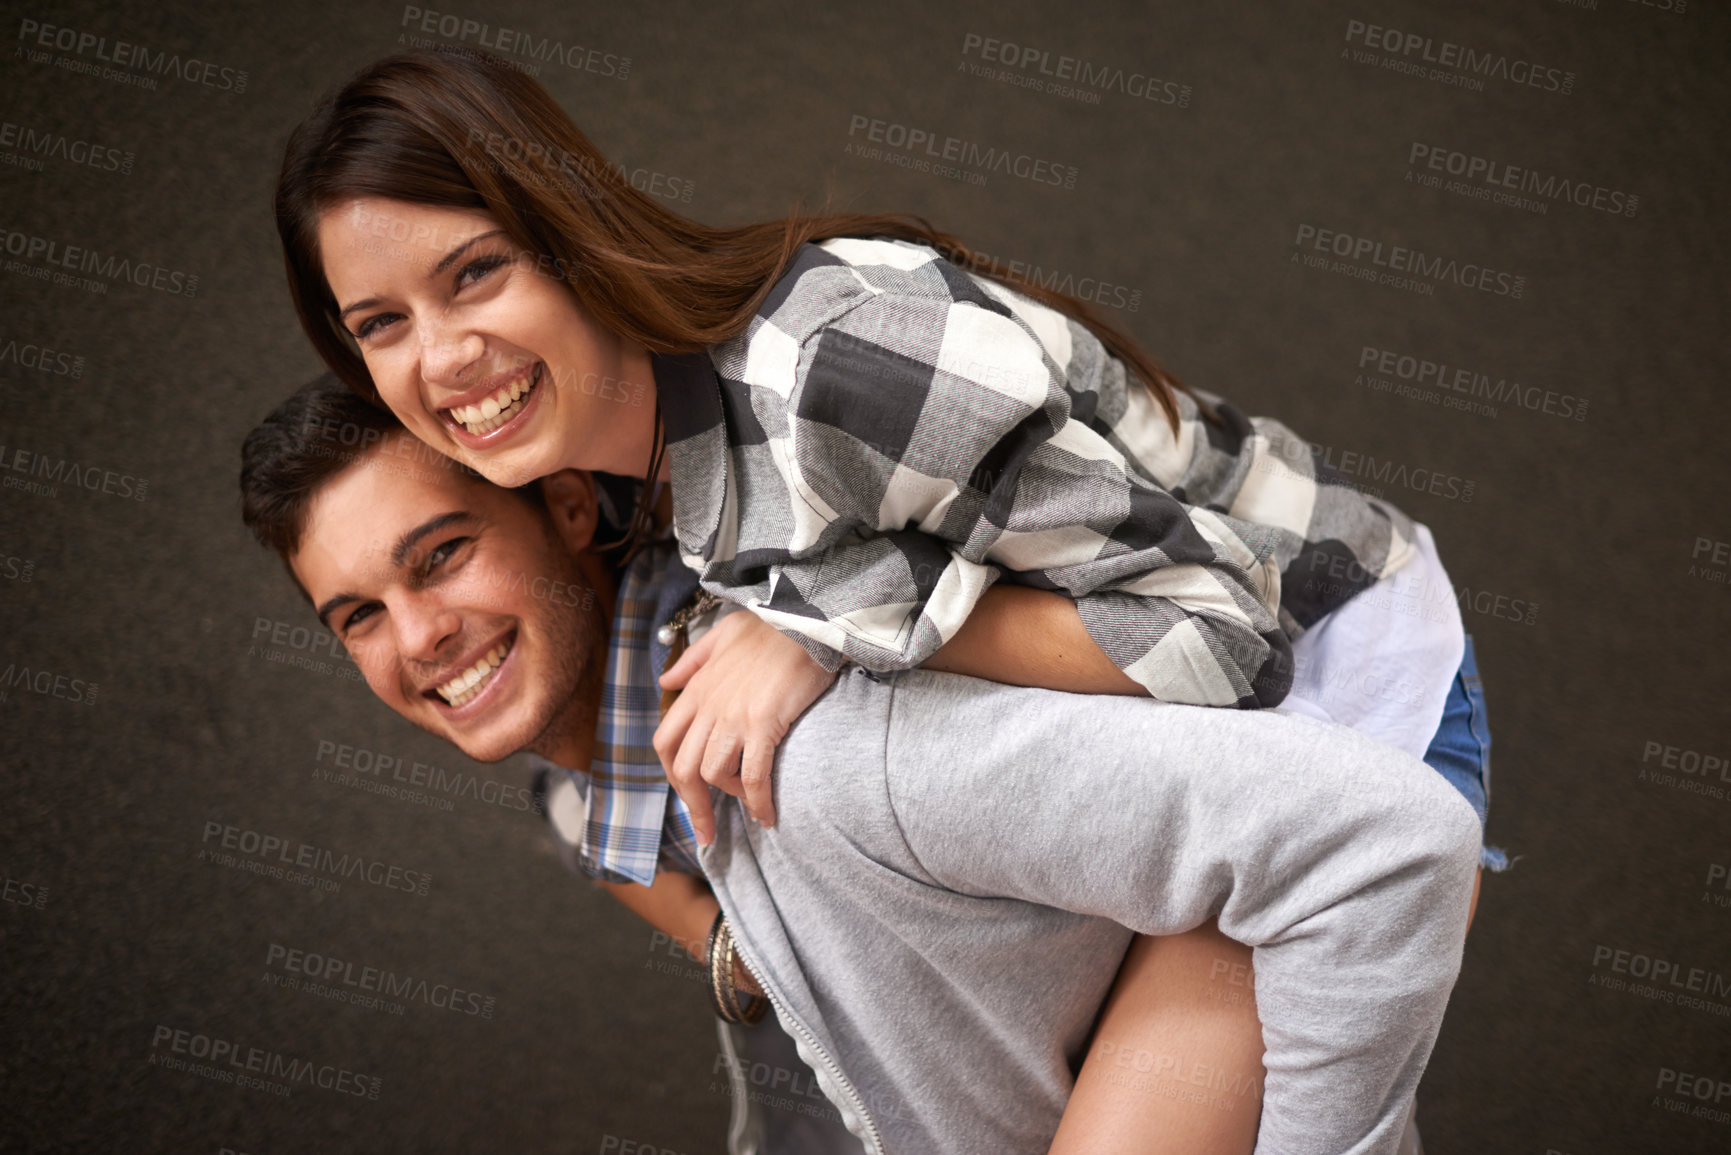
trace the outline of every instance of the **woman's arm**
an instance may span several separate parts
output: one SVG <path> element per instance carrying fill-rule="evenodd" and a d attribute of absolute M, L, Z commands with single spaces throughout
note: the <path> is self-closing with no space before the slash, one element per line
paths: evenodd
<path fill-rule="evenodd" d="M 1076 602 L 1063 594 L 1027 587 L 998 584 L 987 590 L 957 633 L 923 664 L 926 669 L 962 674 L 1002 683 L 1072 692 L 1145 696 L 1148 691 L 1123 672 L 1106 655 L 1086 629 Z"/>
<path fill-rule="evenodd" d="M 724 619 L 672 665 L 661 678 L 663 688 L 681 691 L 655 735 L 655 746 L 676 792 L 686 801 L 700 844 L 712 840 L 714 820 L 708 790 L 711 784 L 740 798 L 753 818 L 767 827 L 775 822 L 771 776 L 774 750 L 790 726 L 835 677 L 816 663 L 804 648 L 752 614 L 736 613 Z M 1146 695 L 1146 689 L 1123 673 L 1089 635 L 1075 601 L 1056 592 L 999 584 L 986 590 L 956 634 L 924 663 L 925 668 L 968 675 L 997 682 L 1080 693 Z"/>

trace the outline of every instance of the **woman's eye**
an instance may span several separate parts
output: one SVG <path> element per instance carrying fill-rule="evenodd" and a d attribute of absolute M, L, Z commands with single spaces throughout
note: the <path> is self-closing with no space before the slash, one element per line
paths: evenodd
<path fill-rule="evenodd" d="M 364 340 L 377 334 L 400 318 L 398 314 L 387 314 L 370 315 L 352 334 L 359 340 Z"/>
<path fill-rule="evenodd" d="M 506 263 L 507 258 L 501 255 L 491 255 L 478 258 L 464 265 L 458 272 L 455 279 L 456 288 L 461 289 L 482 279 L 488 274 Z"/>

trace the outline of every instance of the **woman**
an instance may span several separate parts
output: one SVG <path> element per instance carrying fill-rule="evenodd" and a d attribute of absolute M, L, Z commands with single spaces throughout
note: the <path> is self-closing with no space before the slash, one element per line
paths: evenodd
<path fill-rule="evenodd" d="M 387 60 L 367 70 L 295 133 L 278 188 L 277 213 L 297 311 L 320 356 L 351 386 L 382 398 L 417 436 L 501 484 L 516 485 L 570 466 L 646 478 L 638 532 L 654 525 L 656 481 L 670 481 L 673 530 L 707 588 L 754 611 L 730 616 L 669 672 L 665 685 L 686 690 L 656 740 L 702 842 L 711 831 L 706 782 L 725 786 L 767 823 L 773 745 L 848 658 L 875 670 L 924 664 L 1004 681 L 1086 692 L 1147 693 L 1171 701 L 1256 708 L 1281 702 L 1293 678 L 1291 635 L 1328 631 L 1365 607 L 1353 596 L 1415 564 L 1441 574 L 1422 527 L 1328 475 L 1291 432 L 1185 390 L 1086 305 L 975 262 L 961 243 L 907 217 L 827 216 L 716 230 L 681 219 L 627 186 L 538 85 L 490 57 L 428 53 Z M 1220 960 L 1248 961 L 1200 929 L 1193 952 L 1174 942 L 1137 944 L 1097 1038 L 1153 1038 L 1197 1020 L 1175 991 Z M 1415 651 L 1427 655 L 1405 728 L 1447 744 L 1445 711 L 1471 718 L 1470 663 L 1444 622 Z M 1058 1143 L 1150 1151 L 1147 1118 L 1092 1073 L 1089 1061 Z M 1250 1149 L 1256 1121 L 1202 1116 L 1193 1133 L 1220 1149 Z M 1238 1037 L 1209 1036 L 1220 1049 L 1261 1053 L 1252 1017 L 1237 1016 Z M 1456 782 L 1483 816 L 1482 756 Z M 1162 1140 L 1183 1140 L 1182 1107 L 1163 1104 Z M 1387 724 L 1387 703 L 1360 704 L 1366 727 Z"/>

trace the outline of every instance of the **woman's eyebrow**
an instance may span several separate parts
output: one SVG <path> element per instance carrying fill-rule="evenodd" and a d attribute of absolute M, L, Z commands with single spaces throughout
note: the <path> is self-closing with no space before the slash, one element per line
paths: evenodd
<path fill-rule="evenodd" d="M 342 309 L 339 315 L 339 320 L 346 319 L 350 312 L 371 307 L 379 303 L 380 299 L 376 297 L 370 297 L 353 303 Z"/>
<path fill-rule="evenodd" d="M 428 276 L 440 275 L 459 259 L 463 252 L 475 243 L 503 234 L 505 230 L 495 229 L 467 239 L 445 254 L 433 267 Z M 378 305 L 381 299 L 377 297 L 369 297 L 342 308 L 339 313 L 339 320 L 345 319 L 352 312 Z"/>
<path fill-rule="evenodd" d="M 504 234 L 504 230 L 500 228 L 474 236 L 463 242 L 447 253 L 433 268 L 430 275 L 437 275 L 442 273 L 450 267 L 461 255 L 466 249 L 477 242 Z"/>

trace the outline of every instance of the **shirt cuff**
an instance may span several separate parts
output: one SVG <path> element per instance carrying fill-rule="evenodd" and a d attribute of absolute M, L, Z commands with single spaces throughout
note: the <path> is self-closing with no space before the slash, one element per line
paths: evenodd
<path fill-rule="evenodd" d="M 829 673 L 835 673 L 848 660 L 845 654 L 802 634 L 786 633 L 783 634 L 800 644 L 815 661 Z"/>

